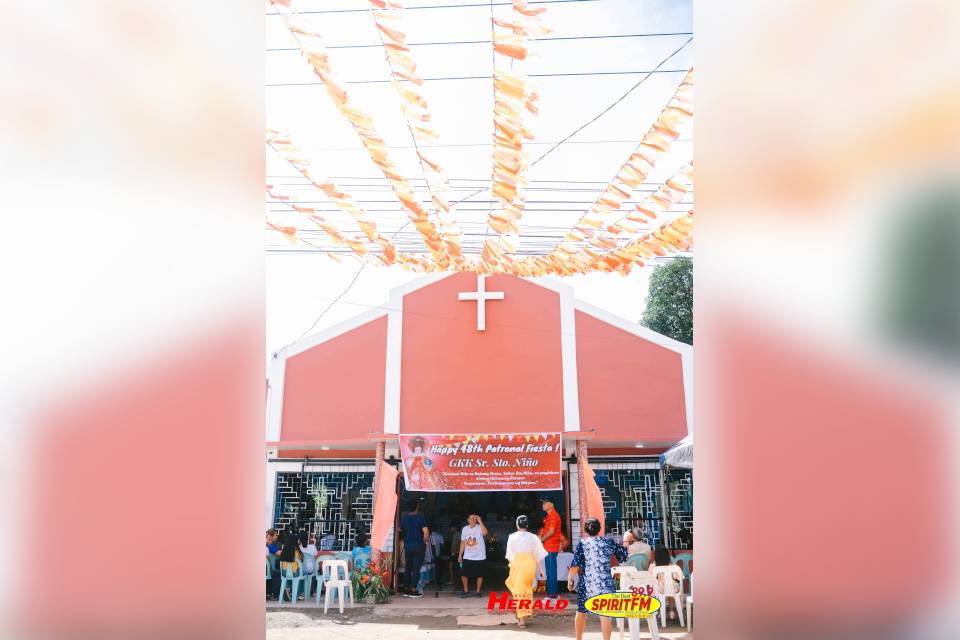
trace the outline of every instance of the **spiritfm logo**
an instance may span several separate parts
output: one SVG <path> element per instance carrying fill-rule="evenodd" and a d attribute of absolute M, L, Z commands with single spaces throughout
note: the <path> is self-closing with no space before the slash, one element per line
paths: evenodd
<path fill-rule="evenodd" d="M 585 604 L 587 610 L 595 614 L 607 617 L 626 618 L 649 618 L 660 609 L 661 605 L 660 601 L 651 595 L 650 590 L 635 588 L 628 592 L 620 592 L 597 595 L 588 599 Z"/>

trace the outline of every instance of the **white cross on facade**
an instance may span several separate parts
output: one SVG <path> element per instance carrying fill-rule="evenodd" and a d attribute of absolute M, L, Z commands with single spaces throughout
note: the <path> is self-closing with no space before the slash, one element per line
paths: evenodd
<path fill-rule="evenodd" d="M 485 292 L 485 276 L 478 274 L 477 287 L 477 292 L 458 292 L 458 300 L 477 301 L 477 331 L 485 331 L 485 300 L 503 300 L 505 296 L 504 292 Z"/>

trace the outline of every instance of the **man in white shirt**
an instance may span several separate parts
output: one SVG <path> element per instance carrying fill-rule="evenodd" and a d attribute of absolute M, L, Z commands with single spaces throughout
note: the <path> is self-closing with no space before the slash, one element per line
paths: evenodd
<path fill-rule="evenodd" d="M 461 565 L 461 575 L 463 590 L 461 597 L 470 597 L 469 580 L 472 577 L 477 579 L 475 597 L 482 597 L 481 591 L 483 579 L 483 567 L 486 556 L 485 543 L 484 539 L 488 531 L 479 515 L 473 514 L 468 516 L 468 525 L 462 528 L 458 559 Z"/>

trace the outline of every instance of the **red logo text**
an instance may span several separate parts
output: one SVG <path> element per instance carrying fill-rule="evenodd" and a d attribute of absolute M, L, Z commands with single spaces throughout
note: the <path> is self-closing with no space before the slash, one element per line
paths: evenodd
<path fill-rule="evenodd" d="M 561 610 L 566 609 L 569 605 L 569 601 L 562 599 L 553 600 L 548 598 L 538 598 L 530 599 L 526 598 L 516 599 L 512 597 L 508 592 L 492 592 L 488 599 L 487 610 L 493 610 L 497 609 L 506 610 Z"/>

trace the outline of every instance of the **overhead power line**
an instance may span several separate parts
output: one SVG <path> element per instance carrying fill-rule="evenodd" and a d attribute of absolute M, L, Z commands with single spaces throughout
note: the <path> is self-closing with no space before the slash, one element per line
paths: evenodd
<path fill-rule="evenodd" d="M 477 143 L 444 143 L 428 145 L 418 145 L 422 148 L 456 148 L 479 147 L 490 147 L 493 142 L 479 142 Z M 599 140 L 567 141 L 565 144 L 637 144 L 637 139 L 631 140 Z M 352 146 L 350 147 L 327 147 L 315 148 L 315 150 L 324 152 L 331 151 L 362 151 L 366 148 L 362 146 Z M 552 145 L 557 143 L 557 141 L 541 141 L 539 142 L 525 142 L 523 146 L 537 146 Z M 386 145 L 390 149 L 414 149 L 414 145 Z M 681 138 L 673 142 L 692 142 L 691 138 Z"/>
<path fill-rule="evenodd" d="M 689 69 L 681 69 L 665 70 L 656 69 L 652 70 L 624 71 L 611 71 L 589 72 L 527 74 L 528 77 L 546 78 L 567 77 L 579 77 L 646 74 L 646 78 L 654 74 L 686 73 Z M 459 76 L 429 77 L 421 78 L 423 82 L 433 81 L 492 80 L 492 75 L 479 75 L 475 76 Z M 323 84 L 323 81 L 311 81 L 307 82 L 267 83 L 265 87 L 315 86 Z M 391 79 L 369 79 L 361 80 L 345 81 L 345 84 L 387 84 L 394 81 Z"/>
<path fill-rule="evenodd" d="M 569 41 L 603 39 L 663 37 L 678 36 L 690 36 L 693 32 L 665 32 L 661 33 L 616 34 L 602 35 L 568 36 L 541 37 L 532 39 L 539 42 L 548 41 Z M 493 42 L 487 38 L 480 40 L 467 40 L 405 43 L 408 47 L 431 46 L 476 45 L 488 45 Z M 347 49 L 382 48 L 383 44 L 377 43 L 370 44 L 327 45 L 326 49 Z M 275 47 L 266 49 L 267 52 L 298 52 L 302 50 L 298 47 Z"/>
<path fill-rule="evenodd" d="M 588 126 L 600 118 L 628 97 L 631 93 L 648 79 L 653 73 L 660 73 L 659 68 L 685 48 L 692 42 L 693 38 L 691 36 L 686 42 L 660 62 L 654 69 L 650 71 L 619 98 L 592 118 L 580 126 L 567 136 L 546 151 L 530 164 L 531 167 L 541 161 L 557 148 Z M 684 74 L 688 71 L 684 69 Z"/>
<path fill-rule="evenodd" d="M 456 9 L 495 6 L 512 6 L 512 2 L 498 2 L 494 3 L 473 3 L 438 5 L 428 5 L 408 6 L 404 8 L 408 11 L 419 10 Z M 333 10 L 316 10 L 298 11 L 297 14 L 330 14 L 353 13 L 366 13 L 368 9 L 337 9 Z M 531 5 L 544 4 L 561 4 L 591 2 L 595 2 L 600 0 L 533 0 L 527 3 Z M 266 16 L 278 16 L 283 14 L 277 12 L 267 12 Z"/>

